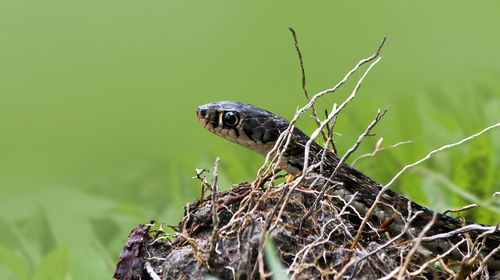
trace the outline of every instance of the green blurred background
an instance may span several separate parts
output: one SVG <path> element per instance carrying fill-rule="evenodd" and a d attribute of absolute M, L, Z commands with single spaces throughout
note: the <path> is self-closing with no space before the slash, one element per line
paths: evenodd
<path fill-rule="evenodd" d="M 298 105 L 306 103 L 300 87 L 300 69 L 288 26 L 296 28 L 304 57 L 310 94 L 334 86 L 358 60 L 371 55 L 386 31 L 392 44 L 385 57 L 369 74 L 358 96 L 340 116 L 336 131 L 344 135 L 336 138 L 340 153 L 345 152 L 373 118 L 377 109 L 391 105 L 390 111 L 374 131 L 378 136 L 366 140 L 352 158 L 371 151 L 379 137 L 384 137 L 384 146 L 410 140 L 414 142 L 357 162 L 356 167 L 384 184 L 403 166 L 420 158 L 434 148 L 456 141 L 500 120 L 500 47 L 498 1 L 420 1 L 411 3 L 400 1 L 120 1 L 0 0 L 0 279 L 110 279 L 120 252 L 131 229 L 152 219 L 172 224 L 177 223 L 187 202 L 194 200 L 200 193 L 199 183 L 191 179 L 195 168 L 211 168 L 216 156 L 220 156 L 221 187 L 228 189 L 231 183 L 252 180 L 262 161 L 261 157 L 206 132 L 198 124 L 194 115 L 197 105 L 220 100 L 235 100 L 254 104 L 290 118 Z M 483 207 L 468 214 L 470 220 L 491 224 L 500 222 L 500 198 L 492 199 L 492 193 L 500 190 L 500 133 L 498 129 L 458 148 L 442 152 L 398 180 L 393 189 L 433 209 L 459 208 L 470 203 L 480 203 Z M 322 99 L 323 108 L 330 108 L 348 95 L 354 84 L 354 79 L 337 93 Z M 314 128 L 313 121 L 305 116 L 298 125 L 309 134 Z"/>

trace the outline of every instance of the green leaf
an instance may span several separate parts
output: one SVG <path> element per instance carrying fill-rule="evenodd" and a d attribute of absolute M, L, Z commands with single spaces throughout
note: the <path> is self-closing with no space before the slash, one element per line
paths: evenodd
<path fill-rule="evenodd" d="M 23 280 L 29 279 L 28 278 L 28 265 L 23 259 L 19 258 L 16 254 L 6 247 L 2 245 L 0 245 L 0 265 L 3 265 L 9 269 L 16 275 L 18 279 Z"/>
<path fill-rule="evenodd" d="M 274 247 L 271 240 L 267 238 L 264 245 L 265 257 L 266 261 L 268 264 L 271 270 L 272 274 L 272 279 L 275 280 L 288 280 L 289 278 L 287 274 L 286 270 L 278 256 Z"/>
<path fill-rule="evenodd" d="M 491 217 L 489 218 L 498 220 L 500 213 L 500 209 L 490 197 L 486 200 L 482 200 L 472 192 L 465 190 L 454 184 L 454 183 L 444 176 L 431 170 L 420 167 L 413 168 L 413 172 L 427 179 L 431 179 L 435 181 L 438 185 L 443 187 L 453 194 L 461 198 L 465 203 L 458 205 L 461 207 L 471 203 L 477 204 L 483 209 L 488 211 L 488 214 L 485 214 L 486 218 Z M 466 212 L 475 211 L 472 209 Z M 429 195 L 435 195 L 434 193 Z M 456 205 L 455 208 L 459 208 Z"/>
<path fill-rule="evenodd" d="M 482 200 L 489 199 L 494 192 L 493 188 L 495 168 L 494 170 L 493 145 L 491 139 L 488 134 L 471 141 L 469 152 L 459 159 L 454 171 L 455 175 L 453 181 L 464 190 L 474 193 Z M 490 219 L 482 213 L 475 213 L 477 214 L 472 216 L 473 212 L 469 212 L 465 216 L 484 223 L 494 223 L 495 219 Z M 462 199 L 457 199 L 456 204 L 460 205 L 464 202 Z"/>
<path fill-rule="evenodd" d="M 46 255 L 39 266 L 34 276 L 33 280 L 64 280 L 66 276 L 67 272 L 68 264 L 68 245 L 64 245 L 58 247 Z"/>
<path fill-rule="evenodd" d="M 481 198 L 489 197 L 494 192 L 491 188 L 493 180 L 494 169 L 493 160 L 493 149 L 491 139 L 486 135 L 483 136 L 472 141 L 470 147 L 469 151 L 458 164 L 456 168 L 456 174 L 454 180 L 460 186 L 469 190 L 473 190 L 479 194 Z"/>
<path fill-rule="evenodd" d="M 424 177 L 422 181 L 421 188 L 423 192 L 427 197 L 428 204 L 430 208 L 436 211 L 441 213 L 448 209 L 453 209 L 452 201 L 446 191 L 440 186 L 438 182 L 429 178 Z"/>

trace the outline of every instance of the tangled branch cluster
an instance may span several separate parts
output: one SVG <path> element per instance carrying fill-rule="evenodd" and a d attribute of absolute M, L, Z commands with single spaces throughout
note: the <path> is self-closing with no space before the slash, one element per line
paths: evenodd
<path fill-rule="evenodd" d="M 459 276 L 449 266 L 446 257 L 450 250 L 437 256 L 432 256 L 420 250 L 424 234 L 419 235 L 414 241 L 402 238 L 403 234 L 392 236 L 382 230 L 372 227 L 364 232 L 354 249 L 350 249 L 357 231 L 364 217 L 355 211 L 351 204 L 354 198 L 347 202 L 341 197 L 326 192 L 318 207 L 307 221 L 302 224 L 300 231 L 298 222 L 314 204 L 319 195 L 320 191 L 301 184 L 296 187 L 282 213 L 281 218 L 277 219 L 276 213 L 282 202 L 289 192 L 292 183 L 285 182 L 275 187 L 252 189 L 252 183 L 241 184 L 229 191 L 216 193 L 216 203 L 213 203 L 212 196 L 197 201 L 186 206 L 186 212 L 175 232 L 168 234 L 162 229 L 150 232 L 156 235 L 145 234 L 138 257 L 148 270 L 137 269 L 136 274 L 145 279 L 201 279 L 207 275 L 213 275 L 220 279 L 266 279 L 271 275 L 263 256 L 263 237 L 267 236 L 272 240 L 279 257 L 288 269 L 291 279 L 387 279 L 412 277 L 418 279 L 440 278 L 444 279 Z M 472 279 L 487 278 L 484 259 L 479 258 L 479 251 L 472 248 L 482 246 L 465 237 L 453 249 L 465 243 L 469 244 L 474 255 L 464 257 L 466 267 L 477 268 L 475 272 L 470 270 L 467 275 L 472 275 Z M 414 213 L 406 219 L 407 230 L 411 221 L 419 213 Z M 213 217 L 215 207 L 220 228 L 216 228 Z M 268 226 L 273 223 L 277 223 L 272 230 Z"/>

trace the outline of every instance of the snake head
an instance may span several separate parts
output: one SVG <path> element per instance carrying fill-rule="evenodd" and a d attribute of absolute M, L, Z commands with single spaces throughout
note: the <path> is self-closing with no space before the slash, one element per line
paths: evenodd
<path fill-rule="evenodd" d="M 201 125 L 211 132 L 228 140 L 239 144 L 257 152 L 265 156 L 269 150 L 273 147 L 281 132 L 285 130 L 288 126 L 288 121 L 281 117 L 270 112 L 249 104 L 231 101 L 220 101 L 199 106 L 196 113 L 197 118 Z"/>

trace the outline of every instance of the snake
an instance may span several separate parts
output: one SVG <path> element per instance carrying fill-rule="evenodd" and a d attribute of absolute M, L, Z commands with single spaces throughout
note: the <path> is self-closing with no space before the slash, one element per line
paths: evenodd
<path fill-rule="evenodd" d="M 220 101 L 199 106 L 196 111 L 196 115 L 199 122 L 205 129 L 223 138 L 252 150 L 263 156 L 271 152 L 279 138 L 289 127 L 290 123 L 283 117 L 252 105 L 233 101 Z M 379 202 L 370 217 L 370 222 L 378 227 L 390 220 L 387 231 L 396 234 L 405 230 L 405 218 L 408 214 L 419 212 L 411 221 L 409 226 L 404 234 L 408 239 L 414 239 L 423 230 L 426 225 L 431 223 L 431 227 L 426 229 L 425 235 L 437 237 L 422 243 L 425 248 L 434 254 L 440 254 L 447 253 L 446 257 L 460 262 L 468 253 L 467 246 L 452 248 L 457 243 L 463 240 L 463 233 L 464 223 L 460 220 L 441 213 L 437 213 L 398 194 L 387 188 L 380 197 Z M 330 187 L 333 194 L 339 196 L 345 201 L 352 201 L 352 205 L 359 214 L 364 216 L 375 202 L 377 194 L 381 191 L 383 186 L 347 164 L 341 162 L 338 156 L 328 149 L 324 151 L 322 146 L 313 141 L 310 145 L 309 154 L 305 154 L 305 146 L 311 138 L 295 126 L 291 133 L 290 139 L 285 151 L 281 155 L 279 164 L 291 175 L 299 175 L 303 170 L 305 156 L 313 163 L 321 160 L 323 165 L 320 176 L 327 178 L 333 177 Z M 482 233 L 489 230 L 480 253 L 483 257 L 500 246 L 500 231 L 498 227 L 467 223 L 470 228 L 469 235 L 476 238 Z M 500 252 L 498 251 L 488 258 L 487 264 L 489 271 L 500 274 Z M 333 172 L 337 167 L 337 172 Z"/>

